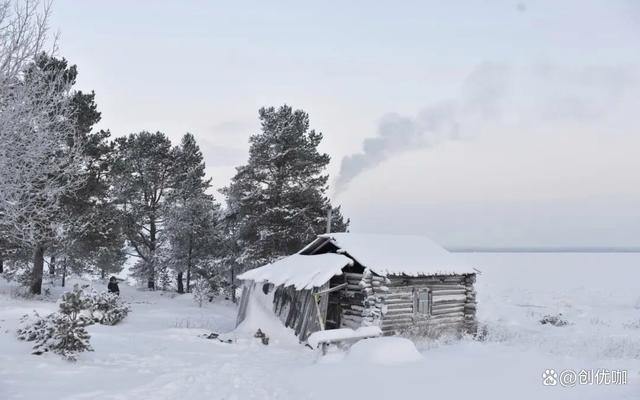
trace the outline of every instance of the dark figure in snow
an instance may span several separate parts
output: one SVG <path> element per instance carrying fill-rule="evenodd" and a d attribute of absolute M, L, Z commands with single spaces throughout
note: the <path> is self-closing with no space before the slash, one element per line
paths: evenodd
<path fill-rule="evenodd" d="M 117 278 L 114 276 L 112 276 L 109 281 L 108 286 L 108 292 L 111 293 L 115 293 L 117 296 L 120 293 L 117 281 Z"/>

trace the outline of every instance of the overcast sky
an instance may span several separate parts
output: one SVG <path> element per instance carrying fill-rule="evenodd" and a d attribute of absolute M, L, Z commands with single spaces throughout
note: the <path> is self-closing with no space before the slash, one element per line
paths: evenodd
<path fill-rule="evenodd" d="M 449 246 L 640 246 L 640 3 L 636 1 L 462 1 L 458 2 L 334 1 L 313 2 L 97 1 L 55 0 L 53 26 L 61 31 L 60 54 L 79 66 L 79 89 L 96 91 L 98 105 L 103 117 L 100 126 L 118 136 L 142 130 L 163 131 L 176 141 L 188 130 L 198 138 L 216 187 L 226 186 L 235 166 L 246 161 L 249 135 L 258 130 L 257 109 L 262 106 L 288 104 L 309 112 L 312 126 L 326 135 L 321 149 L 331 154 L 332 195 L 352 220 L 352 231 L 423 234 Z"/>

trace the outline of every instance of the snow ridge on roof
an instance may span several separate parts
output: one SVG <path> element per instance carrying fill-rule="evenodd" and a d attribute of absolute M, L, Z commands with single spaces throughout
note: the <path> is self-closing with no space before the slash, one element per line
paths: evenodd
<path fill-rule="evenodd" d="M 266 265 L 246 272 L 238 276 L 238 279 L 245 280 L 251 280 L 257 282 L 268 282 L 278 286 L 294 286 L 299 290 L 320 287 L 330 280 L 333 275 L 342 275 L 342 270 L 345 266 L 353 264 L 354 261 L 343 255 L 330 253 L 325 254 L 313 255 L 307 255 L 295 254 L 281 259 Z"/>
<path fill-rule="evenodd" d="M 448 275 L 476 273 L 472 267 L 429 239 L 421 236 L 360 234 L 348 233 L 330 233 L 319 235 L 319 237 L 330 239 L 334 245 L 338 247 L 340 252 L 345 252 L 365 267 L 380 275 L 405 275 L 410 276 L 433 275 Z"/>

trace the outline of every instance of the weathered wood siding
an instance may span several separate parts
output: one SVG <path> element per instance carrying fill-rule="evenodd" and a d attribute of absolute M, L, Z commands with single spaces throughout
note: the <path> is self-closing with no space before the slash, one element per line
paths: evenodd
<path fill-rule="evenodd" d="M 382 277 L 365 270 L 364 273 L 345 272 L 346 288 L 321 297 L 320 307 L 322 318 L 326 320 L 329 297 L 331 301 L 339 303 L 340 315 L 340 326 L 355 329 L 362 326 L 379 325 L 385 335 L 405 334 L 437 337 L 445 332 L 460 333 L 475 333 L 477 329 L 476 312 L 475 274 L 415 277 L 396 276 Z M 275 288 L 273 304 L 275 314 L 280 318 L 284 325 L 293 329 L 302 342 L 311 334 L 320 328 L 313 294 L 315 290 L 297 290 L 293 287 L 280 287 Z M 416 312 L 414 308 L 414 291 L 427 288 L 430 292 L 430 313 L 426 316 Z M 243 289 L 238 318 L 238 324 L 245 318 L 248 299 L 254 291 L 262 290 L 261 285 L 248 284 Z M 330 287 L 328 283 L 317 291 Z"/>
<path fill-rule="evenodd" d="M 316 290 L 297 290 L 292 286 L 286 287 L 278 286 L 273 294 L 273 308 L 274 312 L 282 322 L 286 326 L 293 329 L 301 341 L 305 341 L 308 336 L 313 332 L 320 330 L 320 325 L 314 298 L 313 294 Z M 250 281 L 243 285 L 236 325 L 237 327 L 246 317 L 250 301 L 250 296 L 261 295 L 263 286 Z M 326 318 L 327 302 L 327 295 L 321 297 L 320 308 L 323 319 Z M 317 290 L 322 290 L 327 289 L 328 284 Z"/>
<path fill-rule="evenodd" d="M 243 282 L 238 312 L 236 320 L 236 327 L 243 322 L 246 316 L 248 306 L 249 298 L 253 289 L 254 289 L 256 285 L 253 281 Z"/>
<path fill-rule="evenodd" d="M 287 327 L 292 328 L 301 341 L 305 341 L 310 334 L 321 329 L 314 297 L 313 294 L 317 290 L 296 290 L 293 286 L 285 287 L 279 286 L 276 290 L 274 296 L 274 312 L 284 324 Z M 323 319 L 326 319 L 326 312 L 329 298 L 325 295 L 321 296 L 320 307 L 320 311 Z M 318 289 L 318 291 L 328 289 L 328 283 Z"/>
<path fill-rule="evenodd" d="M 475 333 L 477 327 L 475 316 L 476 306 L 474 284 L 475 274 L 447 276 L 408 277 L 400 276 L 391 276 L 384 278 L 365 270 L 364 274 L 346 273 L 348 286 L 340 295 L 342 312 L 341 327 L 355 328 L 370 325 L 380 326 L 385 335 L 402 334 L 409 334 L 431 336 L 438 336 L 445 332 L 467 333 Z M 430 292 L 430 315 L 418 314 L 414 308 L 414 291 L 427 288 Z"/>
<path fill-rule="evenodd" d="M 475 312 L 476 308 L 474 284 L 475 280 L 475 274 L 465 275 L 416 277 L 389 276 L 386 294 L 382 294 L 383 300 L 383 314 L 381 327 L 385 335 L 408 333 L 429 336 L 438 336 L 446 332 L 459 333 L 475 333 L 476 327 Z M 414 291 L 427 288 L 430 292 L 430 312 L 428 316 L 416 312 L 414 308 Z"/>

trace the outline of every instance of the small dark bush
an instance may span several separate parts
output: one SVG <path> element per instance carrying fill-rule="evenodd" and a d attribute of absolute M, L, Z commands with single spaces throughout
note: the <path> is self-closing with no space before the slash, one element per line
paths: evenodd
<path fill-rule="evenodd" d="M 545 315 L 539 322 L 543 325 L 549 324 L 558 327 L 568 325 L 568 321 L 567 320 L 563 318 L 561 313 L 554 315 Z"/>

